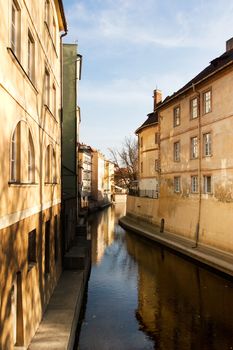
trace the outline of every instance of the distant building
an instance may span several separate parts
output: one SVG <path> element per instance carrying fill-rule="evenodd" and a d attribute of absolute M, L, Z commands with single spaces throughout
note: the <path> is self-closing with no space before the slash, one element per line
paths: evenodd
<path fill-rule="evenodd" d="M 111 203 L 113 199 L 112 200 L 112 196 L 114 189 L 114 165 L 111 161 L 106 160 L 103 154 L 96 150 L 93 150 L 92 153 L 92 206 L 96 207 L 100 207 Z"/>
<path fill-rule="evenodd" d="M 92 192 L 92 149 L 91 147 L 84 144 L 79 144 L 78 148 L 79 150 L 78 154 L 79 160 L 79 187 L 80 207 L 83 208 L 88 208 L 89 206 L 89 202 Z"/>
<path fill-rule="evenodd" d="M 0 96 L 1 126 L 0 136 L 1 161 L 0 188 L 1 197 L 0 216 L 0 343 L 0 348 L 5 350 L 17 347 L 27 347 L 37 328 L 61 273 L 61 237 L 60 222 L 61 200 L 61 78 L 61 53 L 60 49 L 61 33 L 67 31 L 62 0 L 42 0 L 32 1 L 10 0 L 0 0 L 1 15 L 0 46 L 1 65 L 0 70 Z"/>
<path fill-rule="evenodd" d="M 81 70 L 82 56 L 77 53 L 78 48 L 76 44 L 63 44 L 63 112 L 62 135 L 62 211 L 64 235 L 64 249 L 68 250 L 75 236 L 78 214 L 78 147 L 79 135 L 80 113 L 80 109 L 77 104 L 78 94 L 78 82 L 81 78 Z"/>

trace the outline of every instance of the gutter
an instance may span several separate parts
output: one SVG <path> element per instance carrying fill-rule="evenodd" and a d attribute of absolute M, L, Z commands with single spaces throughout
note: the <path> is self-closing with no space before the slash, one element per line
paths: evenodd
<path fill-rule="evenodd" d="M 65 233 L 64 235 L 65 229 L 64 210 L 65 204 L 64 206 L 63 193 L 63 169 L 62 165 L 63 145 L 63 136 L 62 138 L 63 132 L 62 134 L 63 128 L 63 47 L 62 40 L 67 34 L 67 28 L 64 33 L 60 35 L 60 90 L 61 88 L 60 97 L 60 103 L 61 107 L 60 118 L 60 125 L 61 145 L 61 159 L 60 164 L 61 184 L 61 231 L 62 241 L 61 250 L 62 264 L 64 263 L 65 247 Z"/>

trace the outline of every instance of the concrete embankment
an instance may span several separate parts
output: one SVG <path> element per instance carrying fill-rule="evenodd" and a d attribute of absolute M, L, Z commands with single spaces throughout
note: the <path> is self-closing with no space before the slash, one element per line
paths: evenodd
<path fill-rule="evenodd" d="M 202 244 L 196 244 L 196 242 L 190 239 L 182 237 L 172 233 L 166 232 L 160 232 L 160 228 L 157 226 L 132 216 L 125 216 L 119 219 L 120 225 L 124 228 L 135 233 L 152 240 L 177 252 L 199 262 L 216 270 L 216 271 L 220 271 L 228 275 L 233 276 L 233 255 L 211 247 L 211 248 Z"/>
<path fill-rule="evenodd" d="M 91 261 L 90 252 L 90 241 L 85 238 L 85 227 L 84 225 L 80 235 L 76 237 L 73 247 L 70 250 L 66 255 L 64 260 L 65 268 L 56 287 L 37 331 L 28 349 L 31 350 L 73 350 L 75 339 L 77 326 L 79 319 L 84 293 L 89 275 Z"/>

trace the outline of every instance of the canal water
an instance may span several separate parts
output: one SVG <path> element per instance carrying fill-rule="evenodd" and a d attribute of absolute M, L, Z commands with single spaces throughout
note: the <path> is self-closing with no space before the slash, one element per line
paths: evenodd
<path fill-rule="evenodd" d="M 118 224 L 119 216 L 124 215 L 125 205 L 115 205 L 91 217 L 90 224 L 92 239 L 92 266 L 83 313 L 83 318 L 79 334 L 79 344 L 75 349 L 82 350 L 141 350 L 146 349 L 169 350 L 218 350 L 233 349 L 233 282 L 205 269 L 153 243 L 122 229 Z"/>

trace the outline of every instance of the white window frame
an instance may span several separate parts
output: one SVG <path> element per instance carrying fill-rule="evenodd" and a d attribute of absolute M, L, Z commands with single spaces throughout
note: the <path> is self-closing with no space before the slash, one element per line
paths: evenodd
<path fill-rule="evenodd" d="M 191 114 L 191 119 L 195 119 L 198 118 L 199 114 L 198 103 L 198 97 L 193 97 L 195 98 L 192 98 L 190 102 Z"/>
<path fill-rule="evenodd" d="M 204 175 L 203 178 L 203 192 L 206 194 L 211 194 L 212 192 L 212 176 L 210 175 Z"/>
<path fill-rule="evenodd" d="M 53 97 L 52 95 L 53 103 L 53 111 L 52 111 L 55 118 L 56 118 L 57 113 L 56 112 L 57 108 L 56 104 L 57 102 L 56 89 L 55 82 L 52 87 L 52 93 Z"/>
<path fill-rule="evenodd" d="M 11 39 L 10 37 L 11 43 L 11 48 L 14 53 L 17 57 L 19 60 L 20 58 L 20 39 L 21 35 L 20 30 L 20 23 L 21 13 L 20 8 L 17 1 L 16 0 L 12 0 L 11 13 L 11 34 L 10 32 Z"/>
<path fill-rule="evenodd" d="M 174 142 L 174 146 L 172 147 L 174 147 L 173 152 L 174 152 L 173 157 L 175 162 L 179 162 L 180 160 L 180 141 L 176 141 L 178 142 Z"/>
<path fill-rule="evenodd" d="M 175 176 L 174 179 L 174 192 L 176 193 L 180 193 L 181 191 L 181 177 L 179 176 Z"/>
<path fill-rule="evenodd" d="M 212 155 L 212 136 L 210 132 L 203 134 L 203 155 L 204 157 L 208 157 Z"/>
<path fill-rule="evenodd" d="M 204 114 L 210 113 L 212 110 L 212 93 L 211 89 L 209 90 L 204 92 L 203 95 Z"/>
<path fill-rule="evenodd" d="M 35 151 L 32 136 L 30 131 L 29 129 L 28 136 L 28 182 L 30 183 L 34 183 L 35 181 Z"/>
<path fill-rule="evenodd" d="M 180 115 L 181 113 L 180 106 L 176 106 L 173 110 L 173 126 L 176 127 L 180 125 Z"/>
<path fill-rule="evenodd" d="M 19 141 L 20 135 L 20 123 L 18 123 L 13 133 L 11 140 L 11 153 L 10 158 L 11 156 L 10 163 L 10 180 L 11 182 L 15 182 L 19 181 L 19 166 L 20 168 L 19 160 L 20 148 L 19 150 L 20 144 L 20 139 Z"/>
<path fill-rule="evenodd" d="M 198 151 L 199 144 L 198 143 L 198 138 L 199 137 L 195 136 L 191 138 L 190 141 L 190 148 L 191 146 L 190 150 L 191 154 L 189 155 L 191 155 L 191 159 L 197 159 L 198 157 L 199 152 Z"/>
<path fill-rule="evenodd" d="M 35 42 L 30 30 L 28 30 L 28 75 L 31 81 L 34 81 L 35 75 Z"/>
<path fill-rule="evenodd" d="M 197 175 L 193 175 L 192 177 L 191 175 L 191 192 L 194 193 L 198 193 L 199 186 L 198 185 L 198 177 Z"/>
<path fill-rule="evenodd" d="M 46 67 L 45 72 L 45 104 L 49 109 L 50 105 L 50 75 L 48 70 Z"/>

